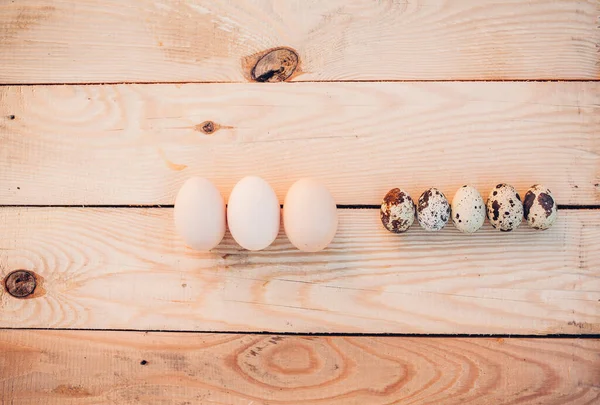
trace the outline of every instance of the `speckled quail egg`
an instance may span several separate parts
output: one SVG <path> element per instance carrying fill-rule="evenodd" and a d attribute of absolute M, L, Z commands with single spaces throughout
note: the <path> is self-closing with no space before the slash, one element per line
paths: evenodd
<path fill-rule="evenodd" d="M 524 216 L 530 226 L 535 229 L 545 230 L 551 227 L 557 219 L 557 206 L 550 190 L 544 186 L 540 185 L 534 185 L 529 189 L 525 195 L 523 203 Z"/>
<path fill-rule="evenodd" d="M 453 198 L 451 206 L 452 220 L 456 228 L 463 233 L 473 233 L 480 229 L 484 222 L 486 214 L 485 205 L 484 201 L 477 189 L 469 185 L 465 185 L 458 189 Z"/>
<path fill-rule="evenodd" d="M 519 195 L 513 186 L 506 184 L 498 184 L 490 193 L 487 202 L 487 214 L 491 224 L 495 228 L 505 232 L 514 230 L 521 224 L 523 217 L 523 206 Z"/>
<path fill-rule="evenodd" d="M 387 193 L 384 198 L 381 205 L 380 214 L 381 222 L 388 231 L 395 233 L 401 233 L 406 232 L 413 223 L 415 218 L 415 206 L 413 200 L 407 192 L 398 188 L 394 188 Z"/>
<path fill-rule="evenodd" d="M 419 223 L 424 230 L 428 231 L 439 231 L 445 226 L 450 216 L 451 208 L 444 194 L 436 188 L 431 188 L 422 193 L 419 199 L 417 207 L 417 214 Z"/>

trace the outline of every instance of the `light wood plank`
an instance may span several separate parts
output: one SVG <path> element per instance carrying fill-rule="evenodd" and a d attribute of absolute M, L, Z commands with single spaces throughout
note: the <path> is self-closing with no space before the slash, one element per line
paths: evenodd
<path fill-rule="evenodd" d="M 0 87 L 0 204 L 172 204 L 178 188 L 192 175 L 204 176 L 214 181 L 226 197 L 239 179 L 250 174 L 261 175 L 271 183 L 282 203 L 288 187 L 300 177 L 316 177 L 328 185 L 338 204 L 378 204 L 389 189 L 400 185 L 416 197 L 425 189 L 435 185 L 450 196 L 464 183 L 475 184 L 485 196 L 498 182 L 510 182 L 522 193 L 535 182 L 548 185 L 560 204 L 600 204 L 600 83 L 493 83 L 351 83 L 235 84 L 63 86 Z M 212 135 L 201 129 L 206 121 L 214 122 Z"/>
<path fill-rule="evenodd" d="M 258 336 L 244 335 L 61 331 L 0 331 L 0 392 L 4 403 L 17 405 L 38 404 L 113 404 L 237 404 L 241 405 L 294 404 L 454 404 L 470 403 L 495 405 L 500 404 L 591 405 L 600 402 L 600 341 L 568 339 L 469 339 L 443 338 Z"/>
<path fill-rule="evenodd" d="M 261 252 L 245 252 L 228 236 L 213 253 L 198 253 L 185 248 L 173 230 L 172 209 L 4 208 L 0 214 L 0 278 L 17 269 L 32 270 L 43 278 L 37 298 L 18 300 L 1 291 L 0 327 L 103 328 L 151 330 L 331 332 L 398 333 L 552 334 L 557 333 L 583 334 L 600 333 L 600 250 L 600 210 L 562 211 L 556 225 L 545 233 L 524 227 L 507 235 L 489 227 L 470 237 L 459 233 L 451 226 L 435 235 L 416 228 L 401 236 L 388 233 L 380 223 L 378 210 L 340 210 L 340 229 L 330 248 L 320 253 L 302 253 L 294 249 L 282 233 L 272 246 Z"/>
<path fill-rule="evenodd" d="M 600 10 L 597 0 L 530 0 L 525 4 L 520 0 L 416 0 L 396 1 L 348 0 L 308 1 L 304 0 L 184 1 L 158 0 L 22 0 L 0 2 L 0 83 L 76 83 L 182 81 L 246 81 L 251 68 L 244 63 L 247 57 L 274 47 L 287 46 L 298 51 L 301 65 L 292 81 L 410 79 L 424 80 L 522 79 L 599 79 L 600 73 L 598 14 Z"/>

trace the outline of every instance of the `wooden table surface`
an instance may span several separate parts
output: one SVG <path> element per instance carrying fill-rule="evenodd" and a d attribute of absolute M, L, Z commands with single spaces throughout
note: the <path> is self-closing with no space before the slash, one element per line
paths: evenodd
<path fill-rule="evenodd" d="M 0 290 L 0 404 L 237 404 L 600 404 L 600 1 L 596 0 L 61 0 L 0 0 L 0 279 L 19 269 L 31 272 L 37 284 L 34 293 L 21 299 L 10 295 L 6 281 Z M 192 251 L 176 236 L 172 216 L 174 196 L 186 179 L 197 174 L 213 181 L 226 198 L 240 177 L 259 174 L 273 186 L 281 202 L 289 186 L 300 177 L 314 177 L 328 186 L 338 204 L 340 227 L 332 244 L 322 253 L 303 253 L 293 248 L 283 232 L 266 251 L 246 252 L 229 235 L 210 254 Z M 512 183 L 522 195 L 535 182 L 549 186 L 560 207 L 556 226 L 542 233 L 523 226 L 511 233 L 499 233 L 486 224 L 476 235 L 466 236 L 449 225 L 439 233 L 427 233 L 415 225 L 404 236 L 389 234 L 380 224 L 378 206 L 387 190 L 400 186 L 415 196 L 435 185 L 450 198 L 462 184 L 474 184 L 484 196 L 499 182 Z M 298 59 L 281 83 L 273 82 L 288 72 L 264 55 L 281 46 Z"/>

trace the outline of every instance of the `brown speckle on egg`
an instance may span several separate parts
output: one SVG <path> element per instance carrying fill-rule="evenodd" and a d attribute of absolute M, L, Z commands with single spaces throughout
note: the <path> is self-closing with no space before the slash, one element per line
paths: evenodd
<path fill-rule="evenodd" d="M 540 193 L 537 199 L 539 203 L 545 211 L 546 213 L 546 217 L 548 217 L 552 214 L 554 206 L 554 201 L 552 197 L 549 194 L 545 193 Z"/>
<path fill-rule="evenodd" d="M 499 216 L 500 202 L 499 204 L 498 200 L 492 200 L 492 204 L 493 220 L 496 221 L 498 220 Z"/>
<path fill-rule="evenodd" d="M 525 194 L 524 202 L 523 200 L 524 211 L 524 215 L 525 219 L 528 219 L 530 210 L 535 200 L 535 193 L 530 190 Z"/>
<path fill-rule="evenodd" d="M 398 188 L 394 188 L 386 194 L 381 205 L 380 214 L 381 222 L 388 231 L 395 233 L 402 233 L 407 231 L 414 221 L 415 213 L 415 208 L 413 200 L 407 192 Z"/>

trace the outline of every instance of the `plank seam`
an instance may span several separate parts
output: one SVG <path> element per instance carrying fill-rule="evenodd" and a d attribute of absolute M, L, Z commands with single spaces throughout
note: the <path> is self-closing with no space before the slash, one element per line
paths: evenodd
<path fill-rule="evenodd" d="M 402 80 L 394 79 L 382 79 L 378 80 L 368 79 L 363 80 L 358 79 L 354 80 L 314 80 L 278 82 L 281 83 L 296 84 L 311 83 L 477 83 L 481 82 L 494 83 L 504 83 L 508 82 L 519 83 L 598 83 L 600 79 L 457 79 L 406 79 Z M 124 85 L 136 84 L 145 85 L 172 85 L 195 84 L 264 84 L 251 81 L 119 81 L 115 82 L 75 82 L 53 83 L 42 82 L 36 83 L 0 83 L 0 87 L 13 86 L 63 86 L 67 85 L 72 86 L 91 86 Z"/>
<path fill-rule="evenodd" d="M 395 337 L 418 338 L 480 338 L 484 339 L 491 338 L 541 339 L 600 339 L 600 334 L 436 334 L 414 333 L 344 333 L 337 332 L 333 333 L 319 332 L 291 332 L 269 331 L 229 331 L 231 330 L 220 331 L 154 329 L 98 328 L 60 328 L 12 327 L 0 327 L 0 331 L 71 331 L 94 332 L 129 332 L 152 333 L 170 333 L 193 334 L 222 334 L 235 335 L 239 334 L 250 335 L 271 335 L 294 336 L 335 337 Z"/>
<path fill-rule="evenodd" d="M 106 205 L 100 204 L 49 204 L 45 205 L 27 204 L 0 204 L 0 209 L 3 208 L 95 208 L 118 209 L 133 209 L 137 208 L 160 209 L 170 209 L 174 208 L 174 204 L 137 204 L 139 205 L 133 204 L 129 205 L 125 204 Z M 559 205 L 556 207 L 560 210 L 600 210 L 600 204 L 596 205 Z M 338 204 L 337 209 L 380 209 L 380 204 Z M 279 208 L 283 208 L 282 204 Z"/>

